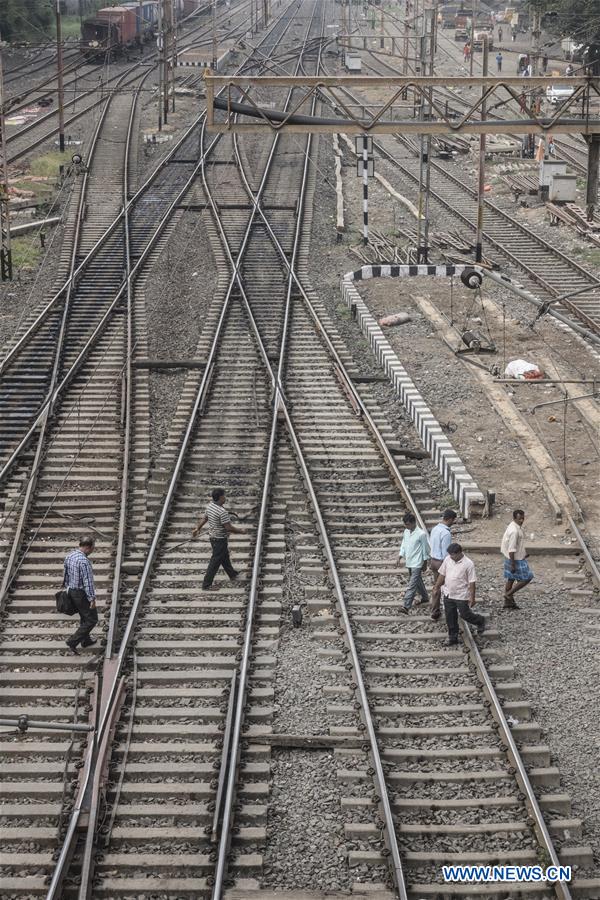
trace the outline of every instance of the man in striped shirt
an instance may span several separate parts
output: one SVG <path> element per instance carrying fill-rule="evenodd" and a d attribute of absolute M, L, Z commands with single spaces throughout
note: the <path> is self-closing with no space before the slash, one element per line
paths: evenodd
<path fill-rule="evenodd" d="M 81 536 L 79 543 L 79 548 L 71 551 L 64 560 L 64 573 L 63 586 L 69 591 L 69 596 L 80 616 L 80 625 L 73 635 L 65 642 L 72 653 L 77 654 L 77 646 L 88 647 L 96 643 L 97 639 L 91 637 L 91 632 L 99 620 L 96 608 L 96 596 L 92 564 L 88 558 L 94 549 L 95 541 L 93 537 L 87 536 Z"/>
<path fill-rule="evenodd" d="M 206 508 L 205 514 L 192 533 L 195 538 L 204 525 L 208 523 L 209 536 L 212 549 L 212 554 L 204 578 L 202 586 L 203 590 L 217 590 L 218 586 L 211 584 L 221 565 L 232 582 L 238 577 L 239 573 L 234 569 L 230 559 L 228 545 L 228 533 L 243 533 L 241 529 L 234 527 L 231 523 L 230 514 L 224 509 L 225 497 L 225 490 L 217 487 L 212 493 L 212 499 Z"/>

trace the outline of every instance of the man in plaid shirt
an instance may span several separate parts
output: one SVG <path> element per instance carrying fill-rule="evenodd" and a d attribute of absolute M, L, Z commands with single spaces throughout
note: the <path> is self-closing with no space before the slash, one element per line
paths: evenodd
<path fill-rule="evenodd" d="M 79 549 L 72 550 L 64 560 L 64 576 L 63 585 L 68 591 L 70 597 L 80 616 L 80 625 L 73 635 L 67 640 L 67 646 L 74 654 L 78 655 L 77 646 L 88 647 L 96 643 L 97 639 L 91 637 L 91 632 L 99 620 L 96 608 L 96 598 L 92 565 L 88 558 L 95 546 L 94 537 L 82 536 L 79 542 Z"/>

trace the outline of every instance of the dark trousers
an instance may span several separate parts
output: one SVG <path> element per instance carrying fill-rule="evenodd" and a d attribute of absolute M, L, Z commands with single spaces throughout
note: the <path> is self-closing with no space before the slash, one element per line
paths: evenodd
<path fill-rule="evenodd" d="M 73 648 L 77 647 L 80 642 L 84 647 L 89 640 L 91 631 L 98 622 L 98 614 L 95 607 L 90 607 L 90 603 L 84 591 L 80 589 L 69 589 L 70 597 L 80 616 L 80 624 L 78 628 L 67 642 Z"/>
<path fill-rule="evenodd" d="M 445 597 L 444 602 L 446 621 L 448 629 L 450 642 L 456 642 L 458 639 L 459 626 L 458 625 L 458 616 L 469 623 L 479 626 L 485 622 L 484 618 L 481 614 L 474 613 L 466 600 L 457 600 L 449 597 Z"/>
<path fill-rule="evenodd" d="M 209 588 L 212 584 L 213 580 L 219 569 L 222 566 L 229 578 L 233 578 L 238 574 L 231 562 L 229 554 L 227 538 L 219 539 L 215 539 L 211 538 L 212 555 L 205 574 L 203 582 L 203 588 Z"/>

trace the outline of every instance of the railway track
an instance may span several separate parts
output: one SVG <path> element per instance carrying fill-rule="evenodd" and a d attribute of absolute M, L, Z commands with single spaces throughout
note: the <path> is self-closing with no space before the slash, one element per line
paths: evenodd
<path fill-rule="evenodd" d="M 269 776 L 273 745 L 278 746 L 271 705 L 280 606 L 281 522 L 270 492 L 281 470 L 292 480 L 290 448 L 310 504 L 301 519 L 301 547 L 316 578 L 311 609 L 327 676 L 328 713 L 337 723 L 328 734 L 312 736 L 339 751 L 338 775 L 348 815 L 344 831 L 357 881 L 394 889 L 394 896 L 434 896 L 440 890 L 439 865 L 456 859 L 537 861 L 541 851 L 556 860 L 556 844 L 579 827 L 551 817 L 551 840 L 530 782 L 556 786 L 546 747 L 535 746 L 538 728 L 527 722 L 510 730 L 504 714 L 528 715 L 515 685 L 497 689 L 508 696 L 503 709 L 472 637 L 464 635 L 470 657 L 440 648 L 441 634 L 426 616 L 394 616 L 403 577 L 389 566 L 399 537 L 401 515 L 414 500 L 375 419 L 353 385 L 318 302 L 301 286 L 298 237 L 310 221 L 284 217 L 274 198 L 291 195 L 288 164 L 284 183 L 275 176 L 273 197 L 250 161 L 257 148 L 236 147 L 237 169 L 254 212 L 244 226 L 239 187 L 226 147 L 221 144 L 205 186 L 230 269 L 229 302 L 221 304 L 216 338 L 207 354 L 207 369 L 194 396 L 194 411 L 203 410 L 199 429 L 191 418 L 166 499 L 135 602 L 145 599 L 136 649 L 134 683 L 120 728 L 121 748 L 114 761 L 110 841 L 100 863 L 96 895 L 220 895 L 229 879 L 238 883 L 238 895 L 258 887 L 268 823 Z M 192 543 L 178 548 L 215 478 L 227 479 L 239 512 L 248 516 L 260 494 L 256 530 L 240 542 L 237 559 L 252 566 L 249 590 L 229 586 L 206 602 L 196 586 L 209 554 Z M 310 152 L 289 144 L 284 155 L 295 152 L 303 172 L 299 193 L 304 202 Z M 386 512 L 369 516 L 371 491 L 365 499 L 364 482 L 375 483 Z M 207 878 L 216 864 L 209 851 L 215 836 L 219 847 L 214 885 Z M 587 848 L 570 848 L 570 858 L 590 863 Z M 535 895 L 569 897 L 569 890 L 542 888 Z M 183 615 L 186 626 L 173 631 L 173 620 Z M 501 666 L 494 673 L 498 679 L 512 674 Z M 431 836 L 444 847 L 432 854 Z M 541 805 L 557 803 L 545 795 Z"/>
<path fill-rule="evenodd" d="M 134 91 L 137 80 L 154 66 L 156 56 L 156 52 L 147 55 L 130 65 L 121 63 L 112 67 L 116 70 L 113 75 L 96 64 L 78 61 L 65 68 L 66 79 L 64 89 L 65 129 L 78 127 L 79 120 L 92 113 L 106 102 L 106 95 L 114 91 Z M 8 163 L 13 164 L 48 142 L 58 133 L 58 109 L 54 108 L 29 122 L 7 129 L 6 143 L 9 148 Z M 37 93 L 42 97 L 54 94 L 57 89 L 56 79 L 52 78 L 43 84 L 28 92 L 26 99 L 16 98 L 18 102 L 9 109 L 13 117 L 27 109 L 35 101 L 30 94 Z M 247 6 L 245 0 L 231 10 L 231 18 L 241 17 L 242 25 L 239 21 L 224 34 L 225 39 L 245 32 L 244 16 Z M 195 16 L 190 16 L 180 24 L 189 20 L 191 27 L 180 35 L 180 39 L 193 40 L 209 33 L 210 23 L 194 24 Z"/>
<path fill-rule="evenodd" d="M 376 884 L 390 897 L 438 897 L 442 861 L 553 861 L 559 848 L 569 860 L 590 864 L 588 848 L 572 847 L 581 824 L 567 818 L 568 799 L 555 793 L 559 779 L 509 668 L 498 664 L 490 632 L 480 648 L 464 633 L 466 653 L 441 647 L 443 635 L 426 615 L 396 616 L 404 576 L 391 564 L 397 552 L 403 512 L 412 507 L 426 525 L 438 514 L 410 460 L 394 462 L 392 433 L 368 388 L 357 390 L 347 352 L 308 280 L 308 239 L 317 178 L 311 143 L 280 135 L 270 146 L 255 140 L 219 140 L 209 156 L 205 146 L 203 188 L 193 187 L 194 201 L 207 201 L 214 216 L 210 231 L 223 276 L 197 351 L 207 365 L 186 384 L 168 443 L 179 447 L 163 500 L 148 498 L 124 544 L 124 507 L 138 495 L 123 493 L 124 407 L 135 403 L 135 392 L 125 401 L 120 378 L 137 331 L 125 315 L 113 318 L 64 400 L 39 482 L 47 496 L 37 496 L 28 525 L 39 529 L 7 608 L 0 680 L 14 684 L 13 666 L 24 673 L 9 707 L 24 713 L 32 697 L 43 697 L 34 714 L 45 720 L 96 722 L 100 740 L 109 739 L 113 715 L 116 735 L 105 802 L 95 778 L 92 823 L 76 861 L 82 872 L 80 889 L 68 878 L 63 885 L 81 897 L 219 897 L 231 879 L 245 898 L 260 886 L 269 836 L 271 782 L 279 745 L 294 750 L 307 735 L 281 735 L 274 707 L 280 631 L 290 611 L 282 584 L 291 509 L 295 520 L 295 540 L 311 582 L 305 605 L 321 665 L 329 730 L 308 735 L 335 754 L 331 768 L 346 817 L 341 838 L 349 888 Z M 76 830 L 82 807 L 75 783 L 84 746 L 64 765 L 70 739 L 8 738 L 0 744 L 10 781 L 9 800 L 1 808 L 10 852 L 0 875 L 0 891 L 43 896 L 59 822 Z M 66 541 L 87 527 L 100 531 L 96 566 L 108 626 L 102 674 L 104 703 L 87 694 L 99 658 L 58 657 L 64 630 L 50 611 L 51 570 Z M 211 489 L 224 482 L 246 529 L 231 550 L 247 581 L 204 596 L 198 586 L 210 552 L 202 539 L 180 547 Z M 305 40 L 326 25 L 327 8 L 317 2 L 299 5 Z M 298 13 L 290 8 L 264 40 L 262 51 L 271 55 Z M 114 549 L 138 570 L 119 609 L 121 571 L 113 560 Z M 67 839 L 48 897 L 60 897 L 70 844 Z M 94 521 L 63 522 L 83 505 Z M 540 885 L 531 897 L 570 897 Z M 147 539 L 135 534 L 143 522 L 153 527 Z M 145 439 L 132 422 L 134 449 Z M 64 769 L 72 784 L 63 803 Z M 125 237 L 133 250 L 133 233 L 126 222 Z M 58 484 L 62 493 L 45 516 Z M 128 693 L 122 693 L 120 675 L 128 676 Z M 75 452 L 75 467 L 64 459 Z"/>
<path fill-rule="evenodd" d="M 564 252 L 516 221 L 511 215 L 489 200 L 484 200 L 483 239 L 522 271 L 539 286 L 541 298 L 552 300 L 565 295 L 565 284 L 575 296 L 571 299 L 566 298 L 555 305 L 563 314 L 573 317 L 596 334 L 600 334 L 600 279 L 570 258 Z M 436 162 L 431 161 L 431 197 L 449 213 L 474 232 L 476 225 L 476 191 L 468 187 L 460 177 Z M 413 183 L 418 184 L 418 165 L 411 160 L 399 160 L 395 151 L 396 142 L 379 141 L 377 149 L 390 165 Z"/>
<path fill-rule="evenodd" d="M 5 424 L 0 441 L 0 480 L 8 474 L 7 465 L 12 465 L 23 448 L 23 442 L 47 401 L 53 366 L 59 365 L 54 379 L 60 384 L 61 377 L 71 371 L 90 338 L 94 337 L 108 310 L 113 311 L 123 285 L 123 272 L 125 268 L 122 208 L 124 204 L 121 186 L 133 127 L 134 103 L 151 73 L 142 69 L 133 80 L 127 72 L 120 76 L 120 83 L 128 83 L 131 93 L 115 92 L 107 98 L 87 157 L 88 171 L 81 179 L 83 192 L 76 191 L 70 233 L 62 248 L 62 261 L 55 295 L 41 310 L 37 310 L 26 320 L 0 365 L 0 406 Z M 139 262 L 150 237 L 169 208 L 173 194 L 193 170 L 200 117 L 186 130 L 183 137 L 132 197 L 128 197 L 133 260 Z M 122 153 L 114 153 L 120 142 Z M 134 173 L 128 172 L 131 184 Z M 129 122 L 129 131 L 122 130 Z"/>
<path fill-rule="evenodd" d="M 557 310 L 581 323 L 596 335 L 600 334 L 600 279 L 536 233 L 517 222 L 513 216 L 488 199 L 484 200 L 483 239 L 528 276 L 538 287 L 538 293 L 543 300 L 555 300 L 564 297 L 566 284 L 575 296 L 571 299 L 566 298 L 553 305 Z M 471 231 L 476 231 L 477 211 L 477 191 L 465 184 L 463 176 L 452 171 L 453 164 L 431 160 L 430 197 L 444 209 L 445 213 L 458 220 Z M 419 151 L 414 141 L 394 135 L 382 137 L 374 143 L 375 148 L 390 167 L 414 184 L 419 185 Z M 404 146 L 417 158 L 413 160 L 398 155 L 398 145 Z M 355 104 L 360 99 L 347 89 L 344 94 Z M 379 75 L 381 60 L 370 66 Z"/>
<path fill-rule="evenodd" d="M 14 557 L 6 570 L 2 590 L 4 616 L 0 663 L 7 688 L 4 715 L 35 713 L 36 721 L 85 719 L 89 677 L 99 660 L 94 657 L 88 662 L 65 656 L 62 628 L 52 610 L 52 592 L 56 577 L 56 559 L 84 527 L 98 535 L 96 566 L 100 610 L 108 612 L 112 595 L 118 593 L 124 533 L 120 526 L 128 514 L 119 496 L 128 480 L 124 473 L 127 438 L 122 422 L 135 401 L 123 393 L 123 374 L 132 355 L 132 329 L 128 303 L 113 316 L 84 363 L 79 365 L 45 437 L 36 480 L 15 535 L 12 520 L 3 524 L 5 556 L 13 547 Z M 2 744 L 9 799 L 16 801 L 3 807 L 7 827 L 3 837 L 10 851 L 3 859 L 1 893 L 18 890 L 36 896 L 43 892 L 64 815 L 68 814 L 70 789 L 63 781 L 75 774 L 74 762 L 65 762 L 66 743 L 58 732 L 54 741 L 8 740 Z M 154 230 L 169 220 L 168 211 L 182 201 L 193 180 L 198 142 L 197 129 L 192 128 L 173 152 L 193 162 L 170 166 L 166 184 L 152 186 L 152 215 L 145 211 L 136 217 L 127 213 L 119 243 L 126 248 L 125 272 L 130 280 L 134 264 L 147 255 L 149 243 L 138 228 L 143 221 Z M 147 475 L 148 459 L 144 454 L 144 415 L 138 425 L 127 426 L 138 464 Z M 7 502 L 15 501 L 20 486 L 18 481 L 14 491 L 7 490 Z M 108 644 L 112 647 L 114 620 L 108 629 Z M 19 837 L 24 827 L 32 840 L 25 842 Z M 156 213 L 164 198 L 163 223 Z M 143 314 L 136 323 L 136 331 L 143 331 Z M 122 181 L 123 198 L 127 198 L 127 180 Z"/>

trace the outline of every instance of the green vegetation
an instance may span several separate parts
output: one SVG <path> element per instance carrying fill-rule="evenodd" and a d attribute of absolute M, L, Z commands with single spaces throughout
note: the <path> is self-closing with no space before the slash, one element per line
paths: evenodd
<path fill-rule="evenodd" d="M 13 270 L 16 272 L 22 269 L 31 269 L 38 265 L 40 260 L 41 250 L 39 241 L 36 236 L 28 235 L 24 235 L 26 236 L 13 238 L 11 242 L 11 246 Z"/>
<path fill-rule="evenodd" d="M 344 304 L 338 304 L 336 307 L 336 312 L 340 318 L 345 319 L 351 319 L 351 312 L 348 307 Z"/>
<path fill-rule="evenodd" d="M 54 177 L 58 178 L 59 172 L 59 166 L 62 164 L 66 166 L 70 164 L 72 153 L 66 151 L 62 154 L 58 150 L 49 152 L 33 159 L 30 165 L 30 174 L 34 176 L 43 177 Z"/>
<path fill-rule="evenodd" d="M 528 0 L 529 9 L 542 13 L 544 26 L 557 34 L 572 36 L 582 43 L 600 41 L 600 13 L 598 0 Z"/>
<path fill-rule="evenodd" d="M 71 39 L 79 39 L 81 28 L 81 21 L 78 15 L 62 15 L 62 35 L 64 40 Z"/>
<path fill-rule="evenodd" d="M 52 6 L 45 0 L 3 0 L 0 4 L 0 32 L 3 40 L 14 41 L 28 40 L 35 42 L 41 42 L 48 39 L 51 35 L 51 24 L 53 20 Z"/>
<path fill-rule="evenodd" d="M 579 248 L 576 251 L 581 261 L 594 266 L 600 266 L 600 248 L 591 248 L 587 249 Z"/>
<path fill-rule="evenodd" d="M 26 41 L 36 44 L 50 41 L 56 38 L 55 19 L 55 0 L 0 0 L 0 35 L 2 40 L 15 42 Z M 65 14 L 63 2 L 62 29 L 64 39 L 78 38 L 80 33 L 80 15 Z M 81 16 L 86 18 L 102 7 L 116 4 L 116 0 L 81 0 Z"/>

